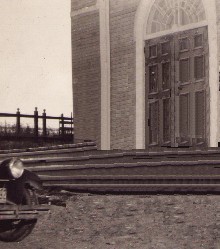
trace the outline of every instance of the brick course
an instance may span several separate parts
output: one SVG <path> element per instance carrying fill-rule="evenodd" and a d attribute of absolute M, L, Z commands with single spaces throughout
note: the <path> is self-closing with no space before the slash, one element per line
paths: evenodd
<path fill-rule="evenodd" d="M 75 137 L 76 141 L 85 139 L 89 139 L 97 142 L 97 145 L 100 146 L 101 108 L 101 80 L 100 57 L 100 42 L 99 35 L 100 37 L 99 24 L 99 11 L 94 11 L 78 15 L 72 18 L 72 57 L 73 79 L 73 90 L 74 96 L 73 100 L 74 104 L 75 132 Z"/>
<path fill-rule="evenodd" d="M 134 27 L 134 23 L 135 15 L 139 0 L 132 0 L 127 1 L 119 0 L 117 1 L 110 1 L 110 34 L 111 56 L 111 149 L 130 149 L 135 148 L 135 104 L 136 100 L 135 93 L 136 89 L 135 82 L 135 50 Z"/>

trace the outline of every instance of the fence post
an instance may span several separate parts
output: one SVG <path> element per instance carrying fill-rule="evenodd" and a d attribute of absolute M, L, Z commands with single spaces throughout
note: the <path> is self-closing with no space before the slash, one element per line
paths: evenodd
<path fill-rule="evenodd" d="M 17 108 L 17 112 L 16 115 L 17 113 L 16 120 L 16 134 L 19 135 L 20 133 L 20 127 L 21 129 L 20 122 L 20 110 L 21 109 Z"/>
<path fill-rule="evenodd" d="M 38 112 L 37 107 L 35 107 L 34 116 L 34 135 L 37 139 L 38 135 Z"/>
<path fill-rule="evenodd" d="M 46 110 L 44 109 L 42 114 L 43 118 L 42 117 L 43 123 L 43 136 L 46 137 L 47 135 L 46 121 Z"/>
<path fill-rule="evenodd" d="M 64 136 L 64 132 L 65 134 L 64 129 L 64 117 L 62 113 L 61 116 L 61 134 L 63 138 Z"/>

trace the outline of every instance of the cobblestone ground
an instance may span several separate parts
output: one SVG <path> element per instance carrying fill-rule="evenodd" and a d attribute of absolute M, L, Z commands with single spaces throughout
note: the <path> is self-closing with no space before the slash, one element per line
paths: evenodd
<path fill-rule="evenodd" d="M 132 248 L 141 249 L 220 249 L 220 235 L 219 231 L 220 225 L 220 197 L 216 196 L 160 196 L 116 195 L 98 195 L 76 194 L 68 198 L 66 207 L 52 206 L 51 214 L 47 214 L 40 218 L 38 223 L 31 235 L 21 242 L 17 243 L 4 243 L 0 242 L 0 249 L 59 249 L 128 249 Z"/>

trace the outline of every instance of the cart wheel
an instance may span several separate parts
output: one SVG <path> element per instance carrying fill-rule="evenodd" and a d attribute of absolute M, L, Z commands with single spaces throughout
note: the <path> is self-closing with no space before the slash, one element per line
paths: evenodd
<path fill-rule="evenodd" d="M 33 219 L 29 220 L 6 220 L 0 221 L 0 240 L 6 242 L 17 242 L 22 240 L 31 233 L 37 221 L 37 219 Z M 22 202 L 23 205 L 34 205 L 38 204 L 38 200 L 34 191 L 27 189 L 26 189 L 24 193 L 23 199 Z"/>

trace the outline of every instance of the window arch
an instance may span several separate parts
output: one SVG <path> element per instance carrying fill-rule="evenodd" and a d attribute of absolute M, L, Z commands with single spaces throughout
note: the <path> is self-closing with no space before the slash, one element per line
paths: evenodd
<path fill-rule="evenodd" d="M 153 5 L 151 9 L 147 24 L 147 34 L 150 34 L 159 32 L 172 29 L 193 23 L 197 23 L 206 20 L 205 11 L 203 4 L 201 0 L 156 0 Z"/>

